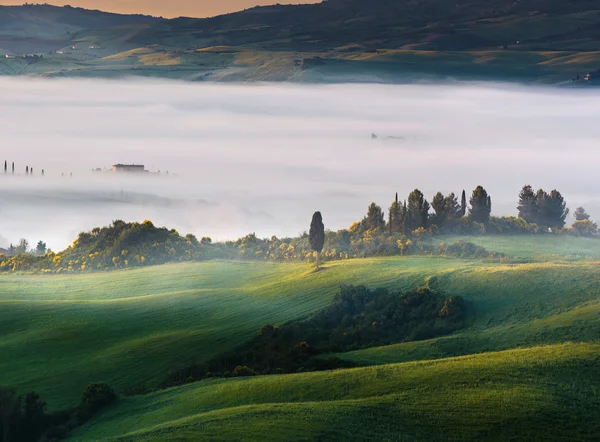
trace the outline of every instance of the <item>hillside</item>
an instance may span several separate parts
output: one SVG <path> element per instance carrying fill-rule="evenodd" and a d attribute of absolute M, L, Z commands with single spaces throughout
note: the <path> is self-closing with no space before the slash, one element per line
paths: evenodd
<path fill-rule="evenodd" d="M 157 22 L 158 18 L 140 15 L 123 15 L 70 7 L 57 7 L 45 4 L 43 5 L 0 6 L 0 50 L 10 54 L 44 53 L 57 50 L 70 44 L 77 36 L 78 32 L 126 26 L 145 25 Z"/>
<path fill-rule="evenodd" d="M 599 433 L 600 397 L 596 388 L 600 370 L 600 346 L 596 344 L 563 344 L 434 361 L 428 361 L 327 372 L 242 379 L 207 381 L 138 397 L 126 398 L 77 431 L 69 440 L 76 441 L 101 440 L 105 441 L 162 440 L 192 441 L 201 440 L 426 440 L 455 441 L 504 440 L 594 440 Z"/>
<path fill-rule="evenodd" d="M 450 295 L 460 295 L 473 305 L 476 314 L 465 331 L 440 340 L 406 344 L 414 349 L 387 359 L 400 361 L 441 357 L 539 344 L 598 339 L 598 303 L 597 262 L 508 264 L 425 257 L 359 259 L 329 263 L 326 269 L 314 274 L 305 263 L 288 264 L 215 261 L 90 274 L 57 276 L 5 275 L 0 280 L 0 351 L 5 357 L 0 360 L 0 384 L 39 391 L 53 409 L 73 404 L 87 384 L 96 381 L 107 381 L 120 392 L 139 383 L 152 387 L 159 384 L 169 372 L 206 359 L 240 345 L 267 323 L 276 324 L 303 317 L 328 305 L 341 284 L 365 284 L 372 287 L 416 288 L 433 276 L 439 290 Z"/>
<path fill-rule="evenodd" d="M 20 55 L 26 46 L 18 47 L 14 43 L 27 41 L 27 52 L 61 51 L 41 61 L 0 60 L 0 72 L 37 75 L 110 77 L 132 75 L 198 80 L 244 81 L 373 81 L 400 82 L 447 78 L 560 82 L 568 82 L 579 74 L 594 73 L 600 69 L 600 8 L 596 2 L 585 0 L 565 3 L 552 0 L 498 0 L 461 4 L 447 0 L 414 1 L 410 0 L 331 0 L 313 5 L 279 5 L 260 7 L 207 19 L 184 18 L 164 20 L 138 16 L 119 16 L 72 9 L 58 13 L 59 8 L 31 6 L 24 9 L 10 9 L 0 29 L 12 29 L 11 39 L 0 43 L 0 49 Z M 20 36 L 15 40 L 13 33 L 22 28 L 35 30 L 35 38 Z M 596 82 L 596 74 L 581 84 Z M 70 18 L 74 13 L 83 16 L 84 20 Z"/>

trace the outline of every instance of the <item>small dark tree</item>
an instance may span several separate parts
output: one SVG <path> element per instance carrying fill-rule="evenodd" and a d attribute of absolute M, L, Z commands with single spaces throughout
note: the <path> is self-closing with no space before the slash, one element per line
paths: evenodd
<path fill-rule="evenodd" d="M 26 175 L 30 174 L 29 173 L 29 166 L 26 166 Z"/>
<path fill-rule="evenodd" d="M 106 406 L 117 400 L 117 396 L 113 389 L 106 384 L 100 383 L 98 384 L 92 384 L 87 387 L 83 394 L 80 406 L 80 415 L 83 420 L 87 420 L 88 419 L 101 409 Z"/>
<path fill-rule="evenodd" d="M 389 224 L 388 226 L 390 234 L 394 232 L 402 231 L 404 221 L 403 216 L 402 206 L 398 200 L 398 195 L 396 192 L 396 196 L 395 200 L 390 207 L 389 212 Z"/>
<path fill-rule="evenodd" d="M 478 223 L 487 224 L 489 220 L 491 212 L 491 199 L 488 195 L 486 190 L 481 186 L 479 186 L 473 191 L 470 203 L 471 206 L 469 210 L 469 219 Z"/>
<path fill-rule="evenodd" d="M 47 246 L 45 242 L 41 241 L 39 241 L 36 246 L 36 254 L 40 256 L 42 256 L 46 254 L 47 252 Z"/>
<path fill-rule="evenodd" d="M 14 176 L 15 168 L 15 164 L 16 163 L 12 162 L 12 173 Z"/>
<path fill-rule="evenodd" d="M 7 174 L 7 162 L 5 159 L 4 168 L 4 173 Z"/>
<path fill-rule="evenodd" d="M 47 425 L 47 417 L 45 413 L 46 406 L 46 402 L 42 400 L 38 394 L 34 392 L 30 392 L 25 397 L 23 408 L 23 426 L 22 435 L 24 440 L 37 441 L 43 433 Z"/>
<path fill-rule="evenodd" d="M 524 186 L 519 194 L 518 217 L 523 219 L 529 223 L 537 223 L 538 212 L 537 199 L 533 189 L 530 185 Z"/>
<path fill-rule="evenodd" d="M 459 204 L 456 196 L 454 193 L 450 193 L 445 199 L 444 204 L 445 206 L 445 210 L 448 222 L 452 222 L 459 218 L 461 218 L 462 208 Z"/>
<path fill-rule="evenodd" d="M 311 223 L 309 233 L 309 242 L 311 246 L 311 249 L 317 253 L 316 268 L 319 269 L 320 261 L 320 255 L 324 246 L 325 238 L 324 226 L 321 213 L 318 211 L 314 213 Z"/>
<path fill-rule="evenodd" d="M 372 202 L 368 208 L 367 216 L 363 220 L 363 225 L 365 229 L 370 230 L 374 230 L 379 228 L 383 228 L 385 225 L 384 213 L 380 206 L 373 202 Z"/>
<path fill-rule="evenodd" d="M 590 216 L 583 207 L 580 207 L 575 210 L 574 215 L 576 221 L 580 221 L 589 220 L 590 218 Z"/>
<path fill-rule="evenodd" d="M 466 194 L 465 190 L 462 191 L 460 216 L 459 218 L 461 218 L 465 216 L 467 212 L 467 205 Z"/>

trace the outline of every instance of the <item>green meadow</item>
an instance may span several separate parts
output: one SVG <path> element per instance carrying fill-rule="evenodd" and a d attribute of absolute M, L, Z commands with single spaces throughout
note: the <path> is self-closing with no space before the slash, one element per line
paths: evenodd
<path fill-rule="evenodd" d="M 329 440 L 349 438 L 379 440 L 504 440 L 515 438 L 534 440 L 593 440 L 599 433 L 600 387 L 597 381 L 600 377 L 600 241 L 566 237 L 469 237 L 474 242 L 523 260 L 484 261 L 415 256 L 360 259 L 329 262 L 317 273 L 309 264 L 244 261 L 217 261 L 166 265 L 122 271 L 74 275 L 5 275 L 0 277 L 0 385 L 11 385 L 23 393 L 35 389 L 53 410 L 74 406 L 89 383 L 106 382 L 122 395 L 126 388 L 141 384 L 154 389 L 170 372 L 218 355 L 240 345 L 257 334 L 261 324 L 280 324 L 312 314 L 330 303 L 341 284 L 364 284 L 370 287 L 415 288 L 426 283 L 448 295 L 460 295 L 468 302 L 470 314 L 467 328 L 446 337 L 361 350 L 337 355 L 367 367 L 339 371 L 210 380 L 120 400 L 72 434 L 72 440 Z M 463 238 L 445 237 L 439 240 L 449 242 Z"/>
<path fill-rule="evenodd" d="M 600 376 L 600 344 L 563 344 L 431 361 L 423 361 L 328 372 L 207 381 L 122 400 L 117 406 L 102 413 L 93 422 L 78 429 L 69 440 L 75 441 L 122 441 L 269 440 L 474 440 L 592 440 L 600 431 L 600 392 L 597 381 Z"/>

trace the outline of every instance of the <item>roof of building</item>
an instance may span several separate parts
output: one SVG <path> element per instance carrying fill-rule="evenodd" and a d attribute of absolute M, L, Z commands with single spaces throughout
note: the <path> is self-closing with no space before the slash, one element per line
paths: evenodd
<path fill-rule="evenodd" d="M 144 166 L 144 165 L 126 164 L 116 164 L 111 167 L 139 167 L 143 168 Z"/>

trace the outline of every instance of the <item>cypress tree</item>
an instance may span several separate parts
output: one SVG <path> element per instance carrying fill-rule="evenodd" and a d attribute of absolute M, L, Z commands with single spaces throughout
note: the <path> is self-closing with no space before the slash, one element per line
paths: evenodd
<path fill-rule="evenodd" d="M 26 166 L 26 175 L 30 174 L 29 173 L 29 166 Z"/>
<path fill-rule="evenodd" d="M 478 186 L 473 192 L 470 201 L 469 217 L 472 221 L 484 224 L 488 223 L 491 212 L 491 199 L 488 195 L 486 190 L 482 186 Z"/>
<path fill-rule="evenodd" d="M 5 159 L 4 168 L 4 173 L 7 174 L 7 162 Z"/>
<path fill-rule="evenodd" d="M 518 217 L 523 219 L 529 223 L 536 223 L 538 220 L 538 211 L 537 198 L 532 187 L 529 185 L 525 185 L 519 194 Z"/>
<path fill-rule="evenodd" d="M 310 227 L 309 234 L 309 242 L 312 250 L 317 253 L 317 258 L 316 267 L 318 271 L 320 262 L 320 255 L 324 246 L 325 238 L 324 226 L 321 213 L 318 211 L 313 214 L 313 216 Z"/>
<path fill-rule="evenodd" d="M 465 216 L 467 211 L 467 205 L 466 194 L 465 190 L 462 191 L 461 204 L 461 209 L 459 218 L 461 218 Z"/>
<path fill-rule="evenodd" d="M 12 163 L 12 173 L 14 176 L 15 169 L 15 165 L 13 161 Z"/>

